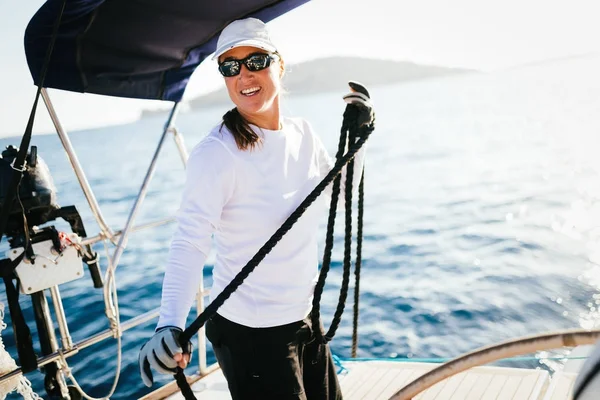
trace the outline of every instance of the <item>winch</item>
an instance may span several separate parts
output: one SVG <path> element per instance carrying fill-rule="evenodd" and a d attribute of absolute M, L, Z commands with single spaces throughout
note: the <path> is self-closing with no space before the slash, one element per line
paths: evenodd
<path fill-rule="evenodd" d="M 83 262 L 88 265 L 95 288 L 101 288 L 103 284 L 98 263 L 98 254 L 93 251 L 90 245 L 83 245 L 82 240 L 86 235 L 81 217 L 74 206 L 60 207 L 57 201 L 56 189 L 47 164 L 38 155 L 36 146 L 32 146 L 25 159 L 24 168 L 18 169 L 22 174 L 17 188 L 16 197 L 9 203 L 7 196 L 14 170 L 18 149 L 9 145 L 2 153 L 0 159 L 0 207 L 8 216 L 4 233 L 8 240 L 10 249 L 6 251 L 4 259 L 0 260 L 0 274 L 4 280 L 18 353 L 20 364 L 24 373 L 37 368 L 37 356 L 34 350 L 30 331 L 19 304 L 19 293 L 31 296 L 42 355 L 52 354 L 54 333 L 47 322 L 50 318 L 44 291 L 48 289 L 57 291 L 59 285 L 83 277 Z M 46 390 L 51 397 L 61 398 L 60 384 L 56 381 L 58 366 L 55 362 L 44 366 Z M 48 223 L 61 218 L 69 224 L 72 232 L 61 232 Z"/>

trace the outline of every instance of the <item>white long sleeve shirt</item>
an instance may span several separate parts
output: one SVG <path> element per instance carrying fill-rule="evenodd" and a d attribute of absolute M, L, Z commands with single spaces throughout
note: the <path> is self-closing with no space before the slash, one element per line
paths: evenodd
<path fill-rule="evenodd" d="M 333 163 L 321 141 L 307 122 L 301 119 L 283 118 L 281 130 L 268 130 L 251 126 L 263 140 L 253 149 L 239 150 L 231 133 L 219 124 L 192 150 L 187 164 L 186 181 L 177 218 L 178 225 L 172 240 L 163 283 L 160 317 L 157 327 L 170 325 L 183 328 L 201 279 L 204 264 L 214 241 L 216 256 L 213 271 L 211 302 L 231 281 L 331 169 Z M 232 321 L 250 327 L 272 327 L 297 321 L 306 317 L 311 310 L 313 289 L 318 276 L 317 236 L 319 224 L 330 201 L 330 188 L 312 204 L 293 227 L 218 310 L 219 314 Z M 354 188 L 358 186 L 364 158 L 364 150 L 360 150 L 355 158 Z"/>

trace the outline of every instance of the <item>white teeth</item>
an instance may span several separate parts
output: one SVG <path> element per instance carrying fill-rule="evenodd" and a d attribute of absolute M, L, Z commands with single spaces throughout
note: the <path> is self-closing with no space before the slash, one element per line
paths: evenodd
<path fill-rule="evenodd" d="M 252 94 L 260 90 L 260 87 L 250 87 L 252 88 L 248 88 L 241 91 L 241 93 L 245 95 Z"/>

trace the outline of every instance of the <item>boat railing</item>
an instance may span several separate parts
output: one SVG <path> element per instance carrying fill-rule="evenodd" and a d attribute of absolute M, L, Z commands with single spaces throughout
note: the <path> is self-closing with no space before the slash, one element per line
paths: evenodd
<path fill-rule="evenodd" d="M 41 91 L 42 98 L 61 142 L 72 167 L 90 207 L 92 213 L 96 219 L 104 237 L 113 240 L 114 235 L 102 213 L 93 191 L 85 174 L 70 140 L 69 136 L 63 127 L 54 108 L 53 104 L 49 96 L 47 89 L 43 88 Z"/>
<path fill-rule="evenodd" d="M 114 338 L 115 334 L 113 329 L 107 329 L 92 336 L 58 350 L 48 355 L 38 358 L 38 366 L 41 367 L 52 362 L 58 361 L 63 358 L 68 358 L 76 354 L 81 350 L 110 338 Z M 126 331 L 149 322 L 159 317 L 159 308 L 150 311 L 120 323 L 120 334 Z M 206 344 L 203 328 L 198 334 L 198 348 L 199 362 L 198 375 L 204 375 L 213 368 L 207 367 Z M 1 376 L 0 379 L 0 384 L 16 376 L 22 375 L 22 371 L 20 367 L 12 371 Z M 197 294 L 198 299 L 206 297 L 209 293 L 209 288 Z M 203 304 L 203 300 L 198 300 L 198 304 Z M 198 308 L 198 315 L 203 309 Z"/>
<path fill-rule="evenodd" d="M 44 87 L 41 91 L 42 98 L 85 197 L 101 231 L 95 236 L 83 238 L 82 245 L 89 245 L 108 240 L 116 247 L 111 257 L 108 253 L 108 266 L 105 276 L 104 295 L 107 315 L 110 322 L 110 328 L 75 343 L 71 339 L 58 286 L 49 287 L 62 345 L 59 349 L 55 331 L 48 307 L 45 290 L 41 292 L 41 302 L 44 312 L 52 352 L 37 359 L 39 368 L 53 362 L 63 364 L 67 358 L 76 354 L 81 350 L 109 338 L 120 338 L 123 332 L 148 322 L 158 317 L 159 313 L 158 308 L 123 322 L 119 321 L 118 315 L 114 318 L 110 318 L 110 308 L 114 309 L 110 291 L 112 286 L 106 283 L 113 275 L 127 246 L 128 238 L 131 233 L 160 226 L 174 221 L 173 217 L 135 226 L 135 219 L 148 191 L 148 187 L 155 172 L 158 158 L 168 135 L 172 135 L 184 166 L 186 167 L 188 155 L 181 132 L 176 129 L 175 122 L 179 109 L 179 103 L 174 103 L 165 125 L 160 139 L 127 220 L 122 230 L 112 231 L 102 213 L 91 186 L 79 161 L 68 134 L 62 125 L 55 110 L 48 91 Z M 207 366 L 205 330 L 201 328 L 198 332 L 198 375 L 202 376 L 213 370 L 215 366 Z M 204 310 L 204 299 L 208 292 L 201 279 L 196 301 L 198 315 Z M 23 374 L 22 368 L 18 367 L 0 377 L 0 383 Z M 62 386 L 66 385 L 64 377 L 57 382 Z"/>

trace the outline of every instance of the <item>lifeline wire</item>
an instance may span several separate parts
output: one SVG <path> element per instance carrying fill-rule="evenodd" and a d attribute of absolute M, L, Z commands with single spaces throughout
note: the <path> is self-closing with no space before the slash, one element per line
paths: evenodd
<path fill-rule="evenodd" d="M 105 281 L 108 286 L 107 294 L 112 294 L 113 298 L 107 299 L 105 294 L 105 311 L 112 329 L 115 330 L 117 342 L 117 363 L 114 381 L 112 386 L 107 395 L 100 398 L 96 398 L 89 395 L 84 391 L 77 381 L 68 365 L 65 358 L 61 351 L 61 361 L 64 366 L 64 372 L 82 396 L 88 400 L 108 400 L 115 392 L 120 376 L 122 356 L 121 330 L 119 312 L 115 269 L 110 256 L 106 239 L 103 241 L 108 263 L 105 279 Z M 114 303 L 112 301 L 114 297 Z"/>

